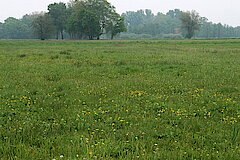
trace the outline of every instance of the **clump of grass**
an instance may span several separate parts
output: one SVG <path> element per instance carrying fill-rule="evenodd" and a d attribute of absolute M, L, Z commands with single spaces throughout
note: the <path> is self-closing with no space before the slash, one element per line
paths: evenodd
<path fill-rule="evenodd" d="M 59 59 L 59 56 L 58 55 L 54 55 L 50 57 L 52 60 L 57 59 Z"/>
<path fill-rule="evenodd" d="M 66 56 L 66 59 L 73 59 L 73 57 L 71 56 Z"/>
<path fill-rule="evenodd" d="M 62 78 L 58 75 L 45 75 L 44 78 L 48 81 L 53 81 L 54 82 L 55 81 L 56 82 L 60 80 Z"/>
<path fill-rule="evenodd" d="M 240 130 L 239 126 L 235 125 L 234 124 L 232 133 L 232 137 L 231 140 L 232 138 L 232 143 L 235 144 L 236 144 L 239 137 L 239 134 Z"/>
<path fill-rule="evenodd" d="M 59 54 L 64 55 L 70 55 L 71 54 L 71 50 L 63 50 L 65 51 L 60 51 Z"/>
<path fill-rule="evenodd" d="M 17 56 L 20 58 L 24 58 L 28 55 L 24 54 L 21 54 Z"/>

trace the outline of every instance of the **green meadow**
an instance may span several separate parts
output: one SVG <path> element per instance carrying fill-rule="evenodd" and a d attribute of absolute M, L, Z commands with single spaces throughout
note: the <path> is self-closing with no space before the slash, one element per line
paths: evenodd
<path fill-rule="evenodd" d="M 240 155 L 240 40 L 136 40 L 68 41 L 0 40 L 0 160 L 83 160 L 101 159 L 105 160 L 118 159 L 131 160 L 135 159 L 146 160 L 180 160 L 184 159 L 223 160 L 238 160 Z"/>

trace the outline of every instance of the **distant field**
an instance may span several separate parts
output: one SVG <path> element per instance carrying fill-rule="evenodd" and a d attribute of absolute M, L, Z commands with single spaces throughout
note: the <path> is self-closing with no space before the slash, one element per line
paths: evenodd
<path fill-rule="evenodd" d="M 36 159 L 49 160 L 101 159 L 105 160 L 116 159 L 162 160 L 167 159 L 202 159 L 237 160 L 240 156 L 240 40 L 162 40 L 82 41 L 13 41 L 1 40 L 0 45 L 0 160 L 32 160 Z"/>

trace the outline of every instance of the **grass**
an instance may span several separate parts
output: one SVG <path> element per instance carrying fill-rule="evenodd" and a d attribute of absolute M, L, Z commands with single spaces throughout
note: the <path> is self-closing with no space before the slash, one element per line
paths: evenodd
<path fill-rule="evenodd" d="M 58 160 L 93 159 L 140 159 L 144 160 L 163 159 L 239 159 L 240 155 L 240 105 L 240 40 L 149 40 L 83 41 L 15 41 L 1 40 L 0 46 L 0 159 L 11 160 L 54 159 Z"/>

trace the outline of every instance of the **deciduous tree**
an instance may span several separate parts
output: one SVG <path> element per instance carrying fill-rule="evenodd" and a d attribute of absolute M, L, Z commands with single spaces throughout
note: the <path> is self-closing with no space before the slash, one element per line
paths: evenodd
<path fill-rule="evenodd" d="M 183 12 L 180 17 L 180 19 L 182 23 L 182 28 L 185 32 L 185 38 L 191 39 L 194 35 L 196 31 L 200 29 L 201 23 L 201 18 L 197 12 L 195 11 L 188 12 L 190 11 L 186 12 Z"/>
<path fill-rule="evenodd" d="M 38 39 L 44 40 L 50 38 L 53 33 L 55 29 L 53 23 L 53 22 L 49 15 L 44 13 L 40 13 L 33 21 L 32 26 L 33 26 L 33 30 Z"/>
<path fill-rule="evenodd" d="M 19 39 L 30 38 L 30 36 L 29 36 L 31 32 L 30 28 L 23 22 L 21 20 L 11 17 L 10 17 L 6 19 L 2 25 L 2 34 L 3 38 L 8 39 Z"/>
<path fill-rule="evenodd" d="M 77 0 L 75 1 L 71 1 L 69 9 L 68 8 L 70 15 L 68 21 L 67 29 L 71 37 L 80 38 L 96 39 L 100 39 L 100 36 L 103 34 L 110 33 L 112 38 L 118 33 L 125 30 L 124 27 L 124 22 L 123 17 L 122 17 L 115 11 L 115 7 L 110 4 L 107 0 Z"/>
<path fill-rule="evenodd" d="M 110 34 L 111 35 L 111 39 L 115 38 L 113 37 L 115 36 L 119 33 L 127 31 L 127 30 L 124 23 L 124 17 L 123 17 L 116 13 L 112 13 L 111 17 L 107 22 L 106 32 Z"/>
<path fill-rule="evenodd" d="M 61 35 L 61 39 L 64 39 L 63 32 L 65 30 L 66 26 L 67 12 L 67 8 L 65 3 L 59 2 L 61 3 L 54 3 L 49 5 L 48 8 L 48 13 L 50 17 L 51 17 L 54 25 L 56 29 L 56 39 L 58 39 L 59 34 Z"/>

